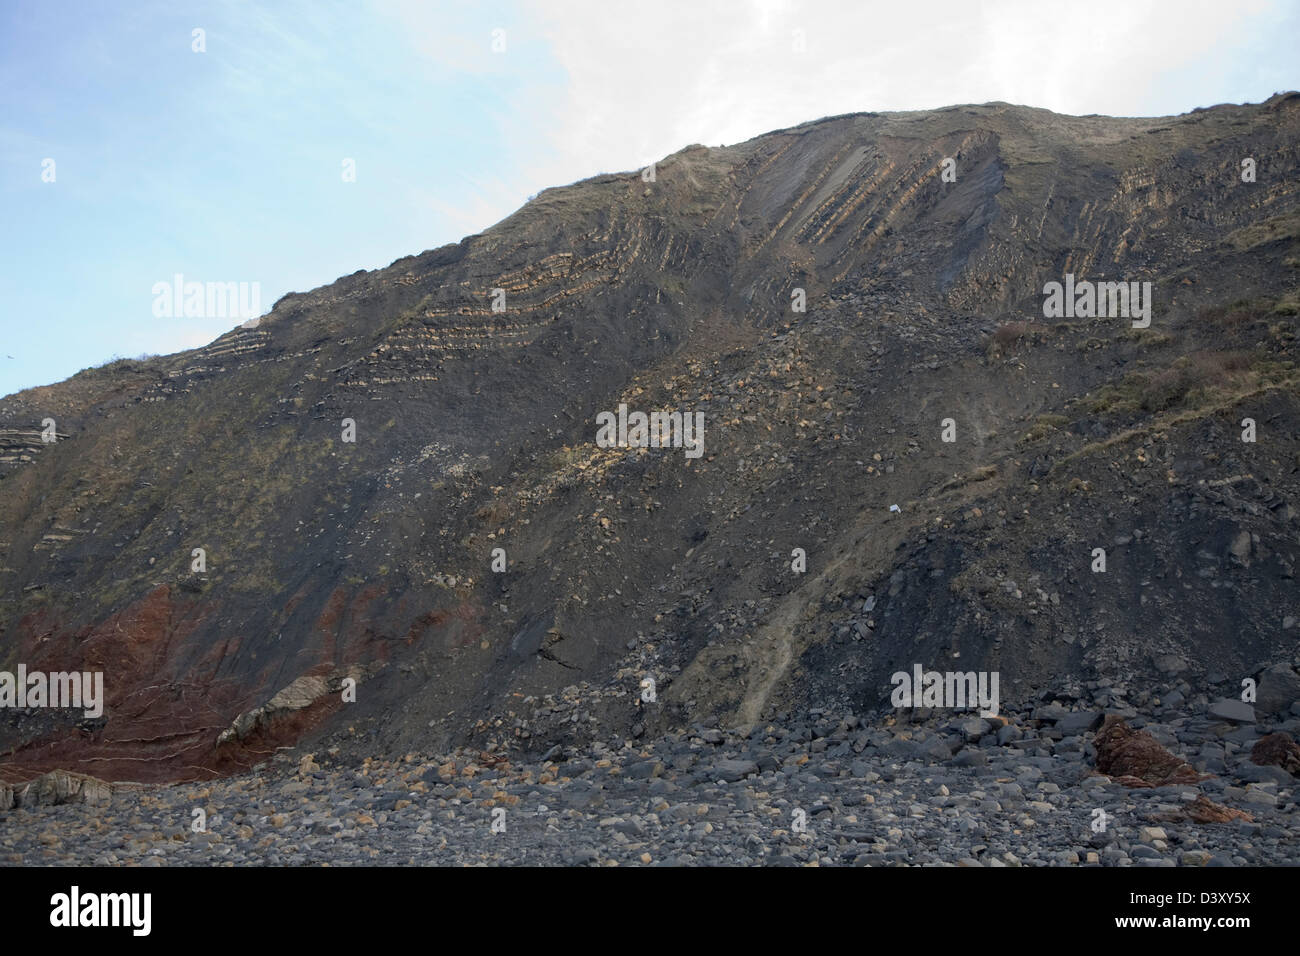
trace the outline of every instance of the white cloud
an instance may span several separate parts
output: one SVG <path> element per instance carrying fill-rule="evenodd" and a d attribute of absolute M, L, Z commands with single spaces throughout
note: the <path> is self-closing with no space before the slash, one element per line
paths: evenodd
<path fill-rule="evenodd" d="M 795 3 L 755 0 L 748 4 L 696 2 L 640 4 L 614 17 L 606 0 L 529 0 L 534 15 L 570 82 L 566 102 L 555 109 L 561 163 L 589 171 L 636 168 L 694 141 L 712 145 L 742 140 L 779 127 L 846 112 L 920 109 L 999 100 L 1073 113 L 1149 114 L 1157 76 L 1197 63 L 1213 65 L 1252 28 L 1252 17 L 1276 6 L 1262 1 L 1233 4 L 1192 0 L 1173 6 L 1148 0 L 1092 0 L 1086 6 L 1042 0 L 1001 0 L 900 4 L 895 2 Z M 793 31 L 803 30 L 806 52 L 793 51 Z M 1180 110 L 1206 104 L 1185 102 Z"/>
<path fill-rule="evenodd" d="M 479 75 L 508 72 L 512 62 L 508 57 L 524 48 L 536 37 L 535 25 L 508 15 L 508 11 L 495 11 L 472 4 L 449 2 L 430 3 L 426 0 L 373 0 L 376 11 L 400 24 L 409 43 L 427 58 L 460 73 Z M 494 41 L 499 40 L 505 45 L 502 52 L 494 52 Z"/>
<path fill-rule="evenodd" d="M 398 17 L 417 48 L 441 65 L 480 74 L 490 68 L 517 70 L 522 92 L 504 115 L 491 117 L 508 142 L 515 171 L 503 182 L 475 190 L 453 209 L 443 202 L 435 207 L 459 223 L 478 222 L 478 230 L 510 213 L 524 194 L 601 173 L 638 169 L 692 143 L 731 144 L 777 129 L 840 113 L 925 109 L 998 100 L 1071 114 L 1157 115 L 1215 103 L 1250 64 L 1248 45 L 1281 18 L 1279 0 L 1184 0 L 1176 6 L 1154 0 L 1091 0 L 1085 5 L 1049 0 L 935 0 L 922 4 L 853 0 L 802 3 L 785 0 L 665 0 L 612 7 L 608 0 L 526 0 L 508 21 L 512 47 L 507 57 L 484 55 L 488 18 L 476 11 L 477 20 L 409 0 L 380 0 L 381 10 Z M 528 86 L 545 53 L 563 82 L 558 89 L 551 74 Z M 800 31 L 805 49 L 796 51 L 795 33 Z"/>

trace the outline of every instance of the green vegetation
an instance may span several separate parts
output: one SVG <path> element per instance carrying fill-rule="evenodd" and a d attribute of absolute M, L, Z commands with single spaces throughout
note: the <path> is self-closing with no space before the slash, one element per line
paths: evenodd
<path fill-rule="evenodd" d="M 1273 314 L 1280 315 L 1295 315 L 1300 314 L 1300 290 L 1292 290 L 1276 302 L 1271 310 Z"/>
<path fill-rule="evenodd" d="M 1123 340 L 1135 342 L 1141 346 L 1151 348 L 1156 348 L 1173 343 L 1174 338 L 1172 334 L 1152 328 L 1139 329 L 1128 327 L 1119 335 Z"/>
<path fill-rule="evenodd" d="M 1083 400 L 1089 413 L 1110 415 L 1159 412 L 1176 408 L 1185 409 L 1198 408 L 1220 400 L 1231 394 L 1284 382 L 1295 363 L 1270 360 L 1259 353 L 1240 351 L 1197 351 L 1182 357 L 1166 368 L 1150 372 L 1136 372 L 1126 375 L 1119 383 L 1104 386 L 1093 395 Z"/>
<path fill-rule="evenodd" d="M 1021 443 L 1026 444 L 1036 442 L 1044 438 L 1050 433 L 1061 428 L 1070 422 L 1070 418 L 1064 415 L 1049 413 L 1039 416 L 1029 430 L 1020 439 Z"/>

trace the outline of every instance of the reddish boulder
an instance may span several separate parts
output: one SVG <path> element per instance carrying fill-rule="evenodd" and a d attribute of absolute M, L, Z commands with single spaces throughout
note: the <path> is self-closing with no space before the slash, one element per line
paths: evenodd
<path fill-rule="evenodd" d="M 1096 769 L 1128 787 L 1151 787 L 1175 784 L 1195 784 L 1209 775 L 1200 775 L 1187 763 L 1171 753 L 1146 731 L 1134 730 L 1120 717 L 1109 715 L 1096 735 Z"/>
<path fill-rule="evenodd" d="M 1294 775 L 1300 776 L 1300 745 L 1286 733 L 1276 732 L 1261 738 L 1254 746 L 1251 753 L 1251 761 L 1258 765 L 1279 766 Z"/>
<path fill-rule="evenodd" d="M 1237 820 L 1253 822 L 1253 817 L 1248 813 L 1212 802 L 1205 795 L 1201 795 L 1183 809 L 1183 815 L 1192 822 L 1199 823 L 1227 823 Z"/>

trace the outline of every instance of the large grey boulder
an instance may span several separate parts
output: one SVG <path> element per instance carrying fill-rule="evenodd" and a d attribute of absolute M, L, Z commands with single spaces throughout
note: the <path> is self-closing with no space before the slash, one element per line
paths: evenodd
<path fill-rule="evenodd" d="M 1290 710 L 1292 704 L 1300 700 L 1300 676 L 1290 664 L 1280 663 L 1267 668 L 1260 677 L 1257 686 L 1255 706 L 1257 710 L 1270 715 L 1286 715 Z"/>
<path fill-rule="evenodd" d="M 1256 722 L 1255 710 L 1253 706 L 1240 700 L 1230 698 L 1226 698 L 1213 702 L 1209 708 L 1209 716 L 1222 720 L 1238 723 L 1248 723 L 1252 724 Z"/>

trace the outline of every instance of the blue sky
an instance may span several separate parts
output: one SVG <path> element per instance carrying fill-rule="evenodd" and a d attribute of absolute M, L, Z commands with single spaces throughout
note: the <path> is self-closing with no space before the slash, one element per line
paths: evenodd
<path fill-rule="evenodd" d="M 181 272 L 187 280 L 260 283 L 262 311 L 288 291 L 303 291 L 484 230 L 540 189 L 604 172 L 637 168 L 691 143 L 723 144 L 826 115 L 1003 100 L 1078 114 L 1164 115 L 1222 102 L 1258 101 L 1299 85 L 1300 2 L 1185 3 L 1091 2 L 1086 7 L 1043 0 L 910 4 L 865 2 L 533 0 L 476 4 L 387 0 L 177 3 L 5 0 L 0 14 L 0 395 L 60 379 L 112 357 L 171 352 L 204 344 L 237 323 L 224 319 L 155 317 L 152 286 Z M 343 181 L 343 160 L 355 160 L 355 182 Z M 45 159 L 54 159 L 54 182 L 41 180 Z M 195 28 L 204 30 L 204 52 L 193 51 Z"/>

